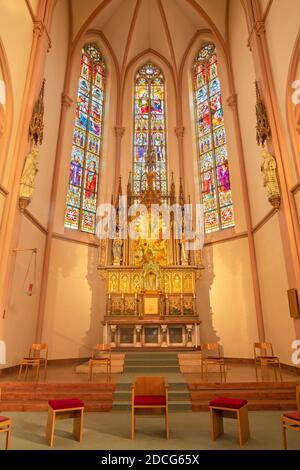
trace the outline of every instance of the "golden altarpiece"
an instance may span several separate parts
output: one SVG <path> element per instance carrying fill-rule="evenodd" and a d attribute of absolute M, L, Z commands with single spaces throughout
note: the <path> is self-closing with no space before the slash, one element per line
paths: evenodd
<path fill-rule="evenodd" d="M 107 294 L 106 303 L 106 314 L 104 318 L 104 342 L 109 342 L 113 348 L 132 347 L 181 347 L 194 348 L 199 344 L 199 330 L 200 322 L 196 306 L 196 282 L 201 276 L 202 265 L 201 250 L 187 252 L 184 232 L 180 238 L 175 237 L 174 213 L 171 213 L 169 228 L 170 237 L 165 239 L 162 235 L 163 218 L 160 213 L 158 220 L 158 236 L 154 239 L 150 230 L 153 204 L 161 207 L 163 203 L 176 204 L 175 186 L 173 176 L 169 193 L 163 194 L 157 187 L 153 152 L 149 151 L 146 161 L 143 190 L 137 194 L 132 192 L 131 173 L 127 186 L 127 208 L 135 204 L 142 204 L 147 208 L 148 214 L 143 220 L 143 214 L 139 218 L 137 232 L 141 229 L 141 225 L 149 226 L 137 240 L 129 237 L 121 240 L 119 228 L 120 219 L 119 203 L 116 203 L 116 237 L 112 240 L 103 240 L 100 244 L 100 263 L 98 268 L 106 283 Z M 184 205 L 184 196 L 181 181 L 177 206 L 183 213 Z M 117 202 L 122 194 L 121 179 L 120 180 Z"/>

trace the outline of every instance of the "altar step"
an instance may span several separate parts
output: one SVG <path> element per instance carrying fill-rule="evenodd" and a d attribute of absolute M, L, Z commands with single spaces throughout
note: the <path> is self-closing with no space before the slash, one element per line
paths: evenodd
<path fill-rule="evenodd" d="M 180 373 L 178 359 L 178 352 L 165 350 L 153 351 L 133 351 L 125 353 L 124 373 L 121 380 L 116 386 L 113 402 L 113 410 L 127 410 L 131 409 L 131 385 L 136 375 L 145 376 L 157 375 L 165 376 L 169 386 L 169 409 L 173 411 L 180 410 L 191 410 L 191 403 L 189 390 Z"/>
<path fill-rule="evenodd" d="M 113 352 L 111 355 L 111 372 L 112 374 L 123 373 L 124 365 L 124 360 L 125 356 L 124 353 L 119 353 Z M 75 368 L 76 373 L 83 374 L 89 374 L 90 370 L 89 366 L 89 362 L 87 360 L 87 362 L 80 364 L 77 366 Z M 93 368 L 93 375 L 96 374 L 105 374 L 106 372 L 106 367 L 105 363 L 100 365 L 94 365 Z"/>
<path fill-rule="evenodd" d="M 186 384 L 182 382 L 168 382 L 169 388 L 168 399 L 169 397 L 169 409 L 174 411 L 192 410 L 191 404 L 190 395 Z M 114 393 L 113 404 L 113 410 L 131 410 L 131 382 L 124 382 L 116 385 L 116 389 Z"/>
<path fill-rule="evenodd" d="M 115 388 L 115 384 L 111 384 L 85 383 L 81 384 L 77 383 L 46 383 L 4 382 L 0 384 L 1 395 L 0 408 L 0 412 L 9 411 L 46 411 L 48 407 L 48 401 L 51 399 L 58 399 L 76 397 L 80 399 L 84 402 L 86 411 L 109 411 L 112 409 L 113 397 L 113 392 Z"/>
<path fill-rule="evenodd" d="M 197 383 L 188 383 L 191 398 L 193 411 L 207 411 L 209 408 L 209 402 L 213 399 L 219 396 L 226 397 L 234 397 L 248 400 L 248 405 L 250 410 L 293 410 L 297 409 L 296 402 L 296 382 L 264 382 L 223 383 L 206 383 L 201 382 Z"/>
<path fill-rule="evenodd" d="M 166 352 L 160 352 L 152 351 L 151 353 L 137 352 L 126 352 L 125 357 L 124 368 L 124 372 L 131 373 L 144 374 L 159 373 L 162 375 L 166 372 L 180 373 L 178 361 L 177 353 Z"/>

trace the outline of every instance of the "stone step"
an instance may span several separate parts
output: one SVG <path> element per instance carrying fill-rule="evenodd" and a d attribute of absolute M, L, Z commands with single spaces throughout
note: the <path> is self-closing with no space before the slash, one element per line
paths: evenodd
<path fill-rule="evenodd" d="M 139 350 L 137 349 L 134 351 L 125 352 L 125 357 L 129 357 L 138 356 L 142 357 L 157 356 L 166 357 L 170 356 L 174 357 L 178 357 L 178 353 L 174 351 L 170 351 L 167 349 L 149 350 Z"/>
<path fill-rule="evenodd" d="M 190 410 L 192 409 L 191 404 L 189 401 L 177 401 L 175 402 L 169 402 L 169 410 L 172 411 L 186 410 Z M 113 406 L 113 410 L 127 410 L 131 409 L 131 401 L 127 400 L 129 401 L 114 401 Z"/>
<path fill-rule="evenodd" d="M 8 392 L 6 391 L 1 394 L 1 406 L 3 402 L 9 402 L 18 401 L 21 399 L 25 401 L 47 401 L 53 399 L 59 399 L 70 398 L 75 396 L 85 402 L 88 401 L 108 401 L 112 400 L 112 391 L 104 392 L 99 392 L 95 391 L 87 392 L 80 392 L 76 391 L 76 393 L 72 392 L 52 392 L 54 391 L 46 392 L 39 392 L 23 391 L 22 393 L 16 392 Z"/>
<path fill-rule="evenodd" d="M 186 391 L 188 392 L 187 384 L 183 382 L 168 382 L 169 387 L 169 391 Z M 131 386 L 132 382 L 120 382 L 116 384 L 116 391 L 131 391 Z"/>
<path fill-rule="evenodd" d="M 158 375 L 162 375 L 166 372 L 178 372 L 178 367 L 176 366 L 147 366 L 143 365 L 145 366 L 128 366 L 124 368 L 124 372 L 127 373 L 137 373 L 140 375 L 144 375 L 150 373 L 157 373 Z"/>
<path fill-rule="evenodd" d="M 248 400 L 249 410 L 287 410 L 296 409 L 296 395 L 295 390 L 297 382 L 258 382 L 222 383 L 210 383 L 196 382 L 188 383 L 193 411 L 205 411 L 209 409 L 209 402 L 214 398 L 219 396 L 232 397 L 236 397 Z"/>
<path fill-rule="evenodd" d="M 179 368 L 177 362 L 173 361 L 164 361 L 163 363 L 160 361 L 153 360 L 148 362 L 138 361 L 126 362 L 124 368 L 125 372 L 128 368 L 137 367 L 142 367 L 146 368 L 153 367 L 167 367 L 167 366 L 176 368 L 179 374 Z"/>
<path fill-rule="evenodd" d="M 298 382 L 258 382 L 228 382 L 224 383 L 216 382 L 188 382 L 188 386 L 189 390 L 233 390 L 249 390 L 253 389 L 258 390 L 269 390 L 273 389 L 282 390 L 294 390 L 296 395 L 296 386 L 300 385 L 300 381 Z"/>
<path fill-rule="evenodd" d="M 109 411 L 112 409 L 113 397 L 113 392 L 115 389 L 115 384 L 111 383 L 104 383 L 100 384 L 92 383 L 37 383 L 15 382 L 3 382 L 0 384 L 1 392 L 1 397 L 0 408 L 1 412 L 10 411 L 46 411 L 48 407 L 48 400 L 75 397 L 84 400 L 86 411 Z"/>
<path fill-rule="evenodd" d="M 48 405 L 47 401 L 22 401 L 18 401 L 6 402 L 1 402 L 1 413 L 5 412 L 14 411 L 36 411 L 34 412 L 43 411 L 48 411 Z M 112 407 L 112 401 L 102 402 L 103 403 L 95 402 L 85 402 L 85 412 L 98 412 L 111 411 Z"/>
<path fill-rule="evenodd" d="M 188 401 L 190 404 L 190 395 L 188 391 L 184 392 L 185 391 L 170 391 L 170 389 L 168 395 L 170 403 L 171 402 L 176 401 Z M 131 399 L 131 392 L 129 391 L 116 391 L 114 394 L 114 403 L 117 401 L 130 401 Z"/>
<path fill-rule="evenodd" d="M 220 396 L 224 397 L 241 398 L 245 400 L 249 400 L 253 399 L 258 400 L 264 400 L 270 398 L 278 400 L 295 400 L 295 393 L 293 392 L 288 393 L 277 390 L 271 393 L 269 392 L 262 392 L 248 391 L 244 390 L 242 391 L 233 393 L 226 391 L 222 391 L 222 393 L 214 391 L 204 392 L 191 392 L 191 396 L 192 400 L 207 400 L 209 401 Z"/>
<path fill-rule="evenodd" d="M 0 382 L 0 388 L 2 392 L 7 391 L 17 391 L 21 392 L 28 391 L 57 391 L 61 390 L 68 391 L 94 391 L 109 390 L 113 391 L 115 388 L 115 383 L 92 383 L 88 382 L 84 383 L 43 383 L 27 382 L 21 381 L 19 382 Z"/>

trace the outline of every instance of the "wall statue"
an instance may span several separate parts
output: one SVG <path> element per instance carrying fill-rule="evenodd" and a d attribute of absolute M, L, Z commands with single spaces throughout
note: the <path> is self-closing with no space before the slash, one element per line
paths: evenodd
<path fill-rule="evenodd" d="M 276 171 L 277 165 L 276 161 L 273 155 L 263 148 L 261 154 L 263 158 L 263 161 L 261 165 L 261 169 L 263 176 L 264 185 L 267 189 L 268 200 L 274 208 L 279 209 L 281 200 L 281 195 Z"/>
<path fill-rule="evenodd" d="M 20 188 L 19 192 L 20 204 L 22 200 L 27 202 L 31 200 L 35 185 L 35 178 L 38 171 L 38 164 L 37 160 L 39 152 L 39 148 L 38 145 L 33 145 L 31 152 L 27 155 L 24 166 L 20 182 Z M 27 204 L 25 204 L 24 210 Z"/>
<path fill-rule="evenodd" d="M 113 241 L 113 245 L 112 249 L 113 253 L 113 264 L 116 266 L 120 266 L 121 264 L 122 258 L 122 254 L 123 240 L 119 238 L 118 234 L 117 236 Z"/>
<path fill-rule="evenodd" d="M 186 239 L 184 234 L 183 237 L 179 242 L 181 250 L 180 249 L 181 254 L 180 259 L 181 257 L 181 265 L 187 265 L 189 264 L 188 259 L 188 254 L 186 248 Z"/>
<path fill-rule="evenodd" d="M 35 178 L 38 171 L 37 166 L 37 159 L 39 152 L 39 146 L 41 146 L 43 142 L 43 134 L 44 126 L 43 122 L 44 114 L 44 98 L 45 80 L 44 78 L 38 99 L 34 106 L 29 129 L 29 136 L 32 147 L 30 152 L 26 157 L 24 166 L 20 182 L 19 197 L 19 206 L 22 213 L 29 204 L 30 204 L 35 186 Z"/>

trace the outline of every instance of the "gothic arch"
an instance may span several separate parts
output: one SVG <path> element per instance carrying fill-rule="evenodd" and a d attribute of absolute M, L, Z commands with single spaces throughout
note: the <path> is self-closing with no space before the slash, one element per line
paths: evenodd
<path fill-rule="evenodd" d="M 164 74 L 166 80 L 169 73 L 172 80 L 172 85 L 174 90 L 176 102 L 176 116 L 178 112 L 178 97 L 176 83 L 176 79 L 173 67 L 167 59 L 163 55 L 156 51 L 152 49 L 147 49 L 134 56 L 128 64 L 125 71 L 122 85 L 121 96 L 121 104 L 124 100 L 124 92 L 127 81 L 129 70 L 131 74 L 134 78 L 142 63 L 148 60 L 152 61 L 154 65 L 160 68 Z M 151 58 L 151 55 L 158 59 L 157 62 Z M 122 117 L 123 115 L 123 108 L 124 104 L 122 104 Z M 166 75 L 166 70 L 168 73 Z"/>
<path fill-rule="evenodd" d="M 6 99 L 5 105 L 0 104 L 0 138 L 1 142 L 0 151 L 0 185 L 1 183 L 1 178 L 3 178 L 3 174 L 5 169 L 6 153 L 8 149 L 12 128 L 13 120 L 13 97 L 12 84 L 8 61 L 4 47 L 0 37 L 0 68 L 4 83 L 5 83 Z"/>
<path fill-rule="evenodd" d="M 300 176 L 300 163 L 299 159 L 300 151 L 300 103 L 294 105 L 293 98 L 293 94 L 295 93 L 295 89 L 291 87 L 295 80 L 300 80 L 300 77 L 297 77 L 297 71 L 299 70 L 300 60 L 300 31 L 295 42 L 294 49 L 291 58 L 289 70 L 287 79 L 286 92 L 286 108 L 289 132 L 291 140 L 294 160 L 297 177 L 299 182 Z M 298 93 L 298 98 L 300 97 L 300 93 Z"/>

